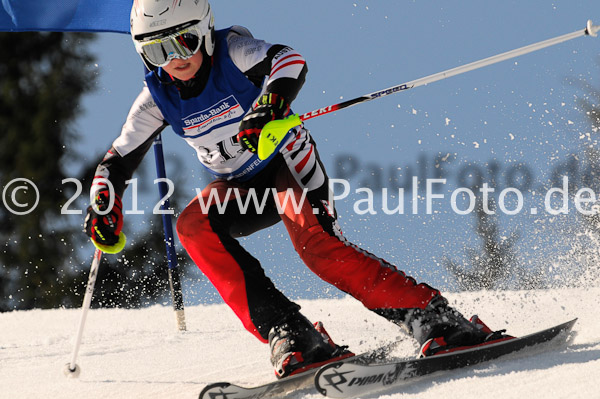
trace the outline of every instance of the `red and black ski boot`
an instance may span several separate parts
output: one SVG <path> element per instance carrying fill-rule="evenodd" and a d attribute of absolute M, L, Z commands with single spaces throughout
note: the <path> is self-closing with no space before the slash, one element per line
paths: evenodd
<path fill-rule="evenodd" d="M 354 356 L 346 347 L 336 345 L 324 328 L 321 322 L 317 322 L 314 326 L 301 313 L 296 313 L 271 329 L 268 337 L 271 350 L 271 362 L 275 369 L 276 378 L 282 378 L 302 372 L 335 361 Z"/>
<path fill-rule="evenodd" d="M 421 347 L 419 352 L 418 357 L 426 357 L 463 350 L 475 347 L 512 339 L 515 337 L 504 334 L 506 330 L 492 331 L 476 314 L 470 318 L 469 323 L 478 330 L 481 334 L 469 334 L 471 338 L 459 340 L 452 336 L 452 332 L 450 330 L 446 332 L 448 336 L 439 336 L 430 338 L 425 341 Z"/>

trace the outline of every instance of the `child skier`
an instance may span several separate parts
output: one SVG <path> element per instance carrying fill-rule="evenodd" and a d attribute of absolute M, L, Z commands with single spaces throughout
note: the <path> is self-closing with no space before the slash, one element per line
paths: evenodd
<path fill-rule="evenodd" d="M 353 355 L 346 348 L 334 344 L 320 323 L 312 324 L 299 311 L 300 307 L 282 294 L 265 274 L 258 260 L 245 250 L 236 239 L 283 221 L 297 252 L 307 266 L 322 279 L 359 300 L 370 310 L 407 329 L 422 346 L 422 356 L 432 355 L 441 348 L 477 345 L 498 336 L 467 320 L 450 306 L 438 290 L 407 276 L 393 265 L 347 241 L 338 227 L 335 209 L 329 201 L 328 179 L 312 137 L 302 124 L 294 127 L 272 156 L 262 161 L 255 154 L 262 128 L 271 121 L 291 115 L 290 106 L 302 87 L 307 71 L 305 59 L 293 48 L 256 39 L 245 28 L 237 26 L 215 31 L 212 12 L 207 0 L 135 0 L 131 14 L 131 32 L 135 47 L 146 67 L 145 86 L 134 103 L 120 134 L 98 167 L 90 192 L 95 203 L 89 207 L 84 227 L 94 243 L 118 250 L 124 245 L 122 206 L 121 200 L 126 184 L 159 133 L 168 125 L 197 151 L 199 160 L 216 178 L 182 212 L 177 221 L 178 236 L 186 251 L 250 332 L 263 342 L 270 344 L 272 365 L 280 378 L 320 364 Z M 263 210 L 251 206 L 243 212 L 236 198 L 247 199 L 250 194 L 267 203 Z M 102 179 L 108 179 L 114 188 L 114 206 L 110 207 L 111 193 Z"/>

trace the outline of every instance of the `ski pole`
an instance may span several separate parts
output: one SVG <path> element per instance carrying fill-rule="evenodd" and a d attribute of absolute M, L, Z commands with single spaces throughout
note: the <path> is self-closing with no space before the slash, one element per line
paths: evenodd
<path fill-rule="evenodd" d="M 182 290 L 177 262 L 177 258 L 171 217 L 167 210 L 170 208 L 170 203 L 168 198 L 169 194 L 166 186 L 167 182 L 166 173 L 161 135 L 158 135 L 154 142 L 154 148 L 159 192 L 161 203 L 160 208 L 162 215 L 168 266 L 168 275 L 170 290 L 173 302 L 173 307 L 175 312 L 177 327 L 179 331 L 186 331 L 186 327 L 183 298 Z"/>
<path fill-rule="evenodd" d="M 83 301 L 81 314 L 74 347 L 72 352 L 71 361 L 65 365 L 63 372 L 67 377 L 76 378 L 79 376 L 81 369 L 76 363 L 77 358 L 82 339 L 85 323 L 88 311 L 89 311 L 93 295 L 94 288 L 102 255 L 102 251 L 96 248 L 94 255 L 89 275 L 86 289 Z"/>
<path fill-rule="evenodd" d="M 594 26 L 591 20 L 587 20 L 587 28 L 522 47 L 506 52 L 450 69 L 411 81 L 336 104 L 314 110 L 301 115 L 293 115 L 287 119 L 272 121 L 265 125 L 259 139 L 258 155 L 260 159 L 267 159 L 286 136 L 289 130 L 304 121 L 385 96 L 431 83 L 471 71 L 545 48 L 586 35 L 596 37 L 600 26 Z"/>
<path fill-rule="evenodd" d="M 596 37 L 599 30 L 600 26 L 594 26 L 591 20 L 588 20 L 586 28 L 550 39 L 542 41 L 483 59 L 408 82 L 346 101 L 341 103 L 318 109 L 304 114 L 300 117 L 303 121 L 361 103 L 392 94 L 431 83 L 461 74 L 529 53 L 586 35 Z"/>

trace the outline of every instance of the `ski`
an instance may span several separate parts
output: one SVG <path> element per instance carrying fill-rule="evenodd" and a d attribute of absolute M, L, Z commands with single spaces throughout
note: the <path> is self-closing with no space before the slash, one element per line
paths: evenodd
<path fill-rule="evenodd" d="M 562 324 L 518 338 L 498 341 L 463 350 L 417 359 L 412 359 L 382 364 L 366 364 L 356 363 L 352 361 L 331 363 L 320 368 L 315 377 L 315 386 L 320 393 L 328 397 L 337 398 L 350 398 L 360 395 L 371 394 L 382 390 L 400 386 L 413 378 L 425 376 L 438 372 L 451 370 L 465 367 L 492 360 L 531 347 L 550 342 L 557 343 L 563 343 L 567 341 L 570 332 L 577 319 Z"/>
<path fill-rule="evenodd" d="M 294 393 L 298 393 L 304 391 L 314 391 L 314 377 L 319 368 L 315 368 L 278 380 L 256 386 L 245 387 L 226 382 L 218 382 L 207 385 L 200 393 L 199 399 L 249 399 L 272 398 L 276 397 L 281 398 Z M 367 352 L 335 362 L 337 364 L 352 360 L 356 364 L 371 364 L 384 361 L 388 355 L 393 349 L 397 347 L 398 342 L 392 342 Z"/>

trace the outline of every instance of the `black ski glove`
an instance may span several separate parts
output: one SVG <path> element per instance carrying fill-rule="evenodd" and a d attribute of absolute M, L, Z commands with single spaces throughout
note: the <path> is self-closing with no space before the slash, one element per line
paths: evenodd
<path fill-rule="evenodd" d="M 256 153 L 258 148 L 258 143 L 260 134 L 264 126 L 269 122 L 278 119 L 283 119 L 290 109 L 289 105 L 283 97 L 275 93 L 269 93 L 261 96 L 255 105 L 254 109 L 247 114 L 240 123 L 239 128 L 239 132 L 237 136 L 238 141 L 244 149 Z"/>
<path fill-rule="evenodd" d="M 93 240 L 95 244 L 99 244 L 105 246 L 114 246 L 118 243 L 123 225 L 122 206 L 122 202 L 120 196 L 115 193 L 114 204 L 110 212 L 104 215 L 99 215 L 90 204 L 87 210 L 87 215 L 84 224 L 84 228 L 87 235 Z M 110 198 L 110 194 L 108 190 L 102 190 L 96 194 L 94 201 L 96 207 L 100 212 L 104 213 L 108 208 Z"/>

